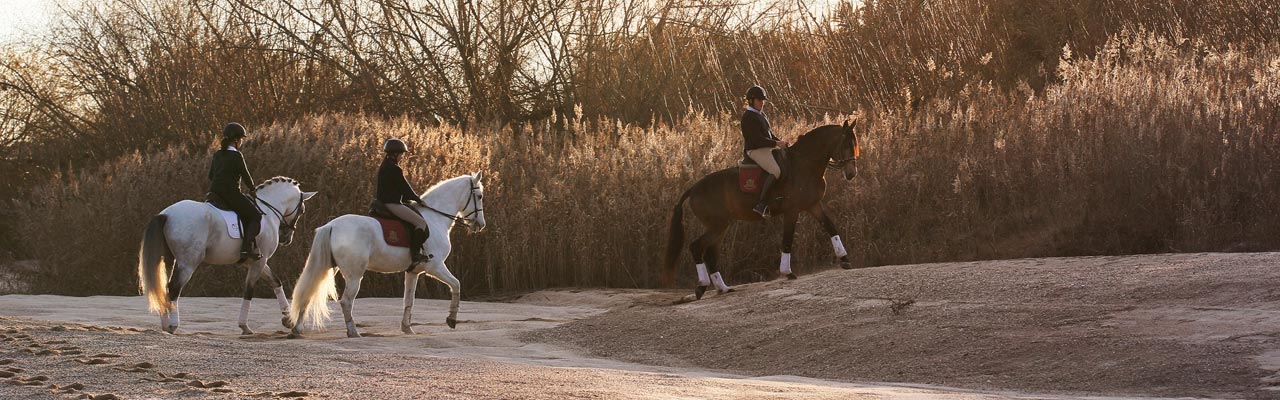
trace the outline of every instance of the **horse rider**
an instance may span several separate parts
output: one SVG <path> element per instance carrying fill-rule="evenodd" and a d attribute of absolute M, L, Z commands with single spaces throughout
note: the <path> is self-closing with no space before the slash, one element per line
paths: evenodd
<path fill-rule="evenodd" d="M 776 181 L 782 178 L 780 166 L 771 152 L 776 148 L 785 148 L 789 146 L 788 142 L 775 136 L 771 130 L 769 122 L 763 112 L 767 97 L 764 89 L 757 85 L 751 87 L 746 94 L 747 105 L 741 118 L 740 128 L 744 139 L 744 155 L 752 160 L 768 173 L 763 183 L 759 200 L 753 211 L 766 218 L 771 214 L 768 209 L 769 203 L 773 196 L 772 191 Z"/>
<path fill-rule="evenodd" d="M 222 200 L 240 219 L 242 228 L 240 262 L 261 259 L 256 244 L 256 238 L 259 233 L 262 215 L 251 197 L 242 193 L 240 183 L 243 182 L 251 191 L 255 190 L 253 180 L 240 149 L 247 134 L 245 129 L 240 123 L 230 122 L 223 129 L 220 149 L 214 153 L 208 177 L 210 181 L 210 192 Z"/>
<path fill-rule="evenodd" d="M 420 197 L 406 179 L 403 170 L 399 165 L 400 161 L 409 150 L 405 142 L 397 138 L 391 138 L 385 142 L 383 148 L 385 156 L 377 174 L 376 201 L 384 204 L 388 210 L 400 219 L 414 226 L 410 239 L 411 266 L 426 260 L 426 255 L 422 253 L 422 247 L 429 234 L 426 222 L 416 210 L 406 205 L 410 201 L 425 206 Z"/>

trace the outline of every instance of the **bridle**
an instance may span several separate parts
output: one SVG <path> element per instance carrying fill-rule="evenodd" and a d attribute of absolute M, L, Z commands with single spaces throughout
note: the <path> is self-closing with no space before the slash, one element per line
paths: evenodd
<path fill-rule="evenodd" d="M 256 202 L 264 205 L 274 214 L 279 218 L 280 222 L 279 227 L 282 232 L 282 235 L 287 234 L 291 235 L 296 229 L 305 213 L 304 194 L 300 192 L 298 201 L 293 209 L 288 212 L 283 212 L 268 202 L 257 197 L 255 192 L 254 198 Z M 290 215 L 294 215 L 293 221 L 286 224 L 285 217 Z"/>
<path fill-rule="evenodd" d="M 853 156 L 847 158 L 835 160 L 828 160 L 827 168 L 832 169 L 840 169 L 850 162 L 855 162 L 859 159 L 860 155 L 860 144 L 856 143 L 857 139 L 856 137 L 854 138 L 855 142 L 853 152 Z"/>
<path fill-rule="evenodd" d="M 477 217 L 483 210 L 479 205 L 476 182 L 474 177 L 471 177 L 469 182 L 470 184 L 470 195 L 467 202 L 461 210 L 464 211 L 470 208 L 474 209 L 460 217 L 456 215 L 452 215 L 438 210 L 425 204 L 422 204 L 425 208 L 447 218 L 451 219 L 455 223 L 460 224 L 470 230 L 474 230 L 475 224 L 478 224 Z"/>

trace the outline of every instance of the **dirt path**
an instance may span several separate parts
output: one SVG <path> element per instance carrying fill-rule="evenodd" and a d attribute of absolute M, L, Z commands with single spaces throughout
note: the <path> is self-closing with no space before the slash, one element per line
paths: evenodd
<path fill-rule="evenodd" d="M 830 271 L 791 281 L 777 281 L 741 286 L 737 292 L 683 305 L 643 306 L 598 315 L 529 335 L 528 340 L 576 346 L 595 356 L 686 368 L 722 368 L 745 374 L 766 375 L 789 374 L 846 381 L 912 382 L 978 389 L 1083 394 L 1277 398 L 1280 363 L 1280 253 L 1255 254 L 1199 254 L 1041 259 L 883 267 L 850 271 Z"/>
<path fill-rule="evenodd" d="M 398 330 L 399 299 L 360 299 L 357 308 L 366 338 L 347 339 L 336 322 L 328 332 L 309 334 L 305 340 L 286 340 L 271 299 L 255 303 L 250 324 L 259 334 L 240 337 L 234 321 L 239 299 L 197 298 L 182 300 L 183 324 L 178 336 L 155 331 L 159 319 L 146 313 L 141 297 L 0 296 L 0 356 L 0 399 L 75 398 L 86 394 L 100 398 L 194 398 L 477 399 L 552 399 L 575 398 L 628 399 L 854 399 L 866 398 L 963 399 L 1043 398 L 1039 396 L 977 393 L 939 388 L 920 388 L 882 384 L 849 384 L 786 376 L 748 378 L 726 373 L 644 365 L 587 357 L 564 347 L 519 341 L 516 336 L 605 312 L 604 308 L 655 296 L 655 292 L 539 292 L 525 297 L 525 302 L 577 302 L 583 306 L 464 302 L 457 331 L 443 325 L 445 301 L 418 300 L 418 335 L 404 336 Z"/>

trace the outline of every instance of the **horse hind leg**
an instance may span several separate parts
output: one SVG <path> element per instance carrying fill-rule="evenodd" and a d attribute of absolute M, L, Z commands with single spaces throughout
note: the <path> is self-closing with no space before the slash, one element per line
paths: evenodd
<path fill-rule="evenodd" d="M 709 277 L 711 282 L 716 288 L 719 294 L 723 294 L 735 291 L 725 283 L 722 275 L 718 268 L 718 252 L 720 245 L 718 241 L 707 248 L 704 257 L 710 273 Z"/>
<path fill-rule="evenodd" d="M 347 275 L 344 270 L 343 276 L 346 282 L 346 286 L 341 298 L 340 302 L 344 317 L 348 338 L 357 338 L 361 337 L 354 322 L 352 311 L 355 300 L 360 288 L 363 277 L 363 271 L 358 274 L 353 274 Z"/>
<path fill-rule="evenodd" d="M 180 316 L 178 300 L 182 290 L 189 281 L 196 267 L 196 263 L 180 261 L 174 268 L 170 276 L 167 289 L 169 298 L 172 308 L 167 312 L 161 315 L 161 326 L 164 331 L 170 333 L 175 333 L 180 323 Z"/>
<path fill-rule="evenodd" d="M 713 283 L 719 275 L 718 269 L 714 266 L 716 258 L 715 249 L 717 248 L 727 226 L 713 226 L 705 233 L 690 243 L 690 250 L 698 276 L 698 285 L 695 289 L 695 299 L 701 299 L 707 290 Z"/>

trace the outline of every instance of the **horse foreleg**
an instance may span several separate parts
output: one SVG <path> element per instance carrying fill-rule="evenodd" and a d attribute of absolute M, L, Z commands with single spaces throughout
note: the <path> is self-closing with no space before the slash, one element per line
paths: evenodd
<path fill-rule="evenodd" d="M 839 259 L 841 269 L 852 269 L 852 266 L 848 258 L 848 254 L 834 223 L 819 205 L 809 212 L 822 224 L 825 231 L 829 234 L 835 256 Z"/>
<path fill-rule="evenodd" d="M 238 325 L 242 330 L 242 335 L 252 335 L 253 331 L 248 326 L 248 315 L 254 290 L 254 285 L 261 276 L 265 266 L 265 262 L 260 263 L 255 263 L 249 267 L 246 277 L 242 303 L 238 319 Z"/>
<path fill-rule="evenodd" d="M 288 317 L 290 304 L 279 278 L 275 274 L 269 265 L 264 265 L 261 279 L 266 280 L 268 284 L 272 287 L 280 308 L 282 316 L 281 323 L 286 328 L 292 328 L 293 326 Z"/>
<path fill-rule="evenodd" d="M 354 322 L 352 312 L 353 306 L 363 278 L 363 273 L 353 276 L 348 276 L 344 273 L 344 278 L 346 281 L 346 287 L 344 291 L 340 302 L 344 317 L 348 338 L 354 338 L 361 337 Z"/>
<path fill-rule="evenodd" d="M 180 323 L 180 317 L 178 303 L 181 291 L 190 279 L 194 271 L 196 264 L 183 261 L 176 266 L 171 274 L 167 289 L 169 298 L 172 308 L 161 316 L 161 325 L 163 330 L 169 333 L 175 333 Z"/>
<path fill-rule="evenodd" d="M 402 322 L 402 331 L 406 334 L 415 334 L 411 326 L 412 307 L 416 296 L 416 290 L 419 277 L 419 273 L 413 272 L 405 272 L 404 281 L 404 306 Z"/>
<path fill-rule="evenodd" d="M 446 265 L 441 261 L 437 262 L 431 262 L 426 265 L 426 274 L 448 286 L 451 293 L 451 300 L 449 314 L 445 321 L 450 328 L 456 328 L 457 316 L 460 300 L 460 283 L 454 275 L 448 270 Z"/>
<path fill-rule="evenodd" d="M 784 215 L 783 227 L 782 250 L 779 267 L 780 274 L 785 276 L 790 281 L 798 278 L 793 272 L 791 266 L 791 256 L 792 248 L 798 215 L 794 213 L 788 213 Z"/>

